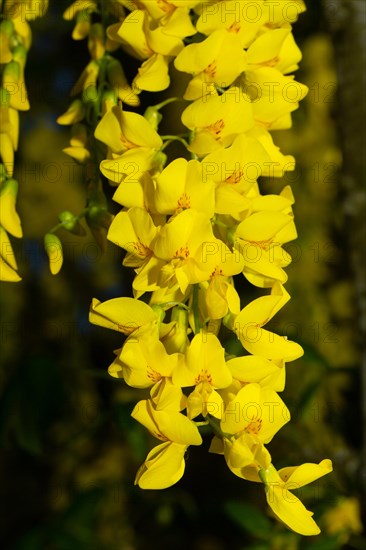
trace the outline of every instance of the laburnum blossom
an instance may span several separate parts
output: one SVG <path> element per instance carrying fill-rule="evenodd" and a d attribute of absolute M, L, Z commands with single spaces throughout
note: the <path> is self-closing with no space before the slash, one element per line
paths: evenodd
<path fill-rule="evenodd" d="M 192 208 L 199 212 L 205 213 L 210 219 L 213 215 L 215 210 L 215 187 L 213 181 L 204 173 L 202 164 L 196 160 L 192 160 L 188 161 L 182 158 L 178 158 L 171 162 L 155 179 L 155 190 L 154 195 L 155 211 L 162 214 L 178 214 L 184 210 Z"/>
<path fill-rule="evenodd" d="M 153 385 L 165 377 L 170 379 L 181 358 L 179 354 L 175 353 L 168 355 L 163 344 L 159 339 L 158 331 L 151 330 L 151 327 L 144 327 L 136 330 L 128 337 L 116 359 L 112 364 L 109 369 L 110 374 L 115 377 L 123 378 L 128 385 L 138 388 L 145 388 Z"/>
<path fill-rule="evenodd" d="M 154 224 L 151 217 L 144 209 L 138 208 L 132 208 L 127 212 L 123 211 L 117 214 L 112 222 L 108 232 L 108 239 L 126 250 L 127 254 L 123 262 L 124 265 L 132 267 L 140 267 L 153 255 L 152 243 L 157 235 L 158 229 Z"/>
<path fill-rule="evenodd" d="M 238 3 L 237 0 L 228 0 L 216 3 L 204 9 L 197 22 L 197 30 L 203 34 L 210 35 L 219 29 L 224 29 L 229 34 L 236 36 L 240 42 L 242 48 L 247 48 L 255 38 L 261 27 L 265 23 L 268 16 L 266 12 L 264 0 L 258 0 L 254 3 L 250 0 L 242 0 Z"/>
<path fill-rule="evenodd" d="M 182 292 L 186 291 L 188 286 L 205 280 L 209 277 L 210 270 L 212 266 L 209 253 L 210 246 L 214 246 L 216 242 L 209 219 L 203 214 L 192 209 L 188 209 L 175 216 L 172 220 L 161 228 L 155 240 L 153 248 L 154 255 L 150 259 L 139 271 L 133 282 L 133 287 L 136 291 L 141 292 L 156 290 L 160 287 L 174 285 L 180 288 Z"/>
<path fill-rule="evenodd" d="M 232 144 L 237 135 L 244 133 L 252 128 L 254 124 L 253 112 L 251 103 L 249 97 L 237 87 L 232 87 L 220 96 L 210 95 L 195 101 L 186 108 L 182 114 L 182 123 L 193 132 L 192 140 L 188 149 L 200 156 L 210 153 L 222 147 L 226 147 Z"/>
<path fill-rule="evenodd" d="M 72 38 L 75 40 L 81 40 L 87 37 L 91 28 L 91 19 L 93 14 L 98 12 L 98 4 L 96 0 L 76 0 L 64 11 L 63 16 L 65 20 L 69 21 L 75 18 L 76 19 L 76 23 L 72 33 Z"/>
<path fill-rule="evenodd" d="M 215 389 L 227 387 L 231 383 L 232 379 L 230 371 L 226 365 L 224 357 L 224 350 L 215 334 L 201 332 L 194 337 L 186 352 L 184 363 L 178 366 L 173 373 L 173 383 L 181 387 L 196 386 L 187 398 L 187 414 L 189 418 L 194 418 L 201 414 L 204 416 L 210 414 L 220 419 L 223 411 L 223 400 Z"/>
<path fill-rule="evenodd" d="M 263 287 L 270 286 L 276 281 L 284 284 L 287 280 L 287 276 L 282 267 L 288 265 L 292 258 L 281 248 L 283 244 L 292 240 L 297 236 L 294 225 L 293 216 L 280 212 L 272 211 L 270 217 L 268 214 L 268 209 L 254 213 L 247 217 L 237 226 L 234 237 L 237 248 L 242 255 L 244 262 L 244 268 L 243 272 L 254 285 Z"/>
<path fill-rule="evenodd" d="M 238 296 L 235 290 L 232 280 L 232 276 L 236 275 L 242 271 L 244 267 L 244 263 L 242 255 L 236 250 L 232 251 L 222 241 L 218 240 L 211 243 L 207 243 L 205 249 L 206 262 L 210 267 L 210 273 L 208 279 L 200 285 L 200 291 L 199 300 L 204 303 L 203 310 L 207 313 L 207 317 L 214 320 L 223 318 L 229 310 L 235 310 L 235 308 Z"/>
<path fill-rule="evenodd" d="M 258 473 L 260 469 L 268 468 L 270 461 L 269 453 L 262 446 L 270 442 L 279 429 L 290 420 L 290 414 L 285 404 L 275 391 L 268 387 L 262 387 L 257 383 L 249 383 L 240 389 L 235 397 L 226 407 L 220 423 L 220 429 L 224 435 L 223 442 L 223 450 L 227 464 L 234 474 L 245 479 L 253 477 L 253 468 L 257 475 L 257 480 L 259 481 Z"/>
<path fill-rule="evenodd" d="M 95 137 L 107 145 L 109 149 L 111 158 L 102 161 L 100 167 L 101 172 L 109 179 L 118 184 L 136 167 L 136 172 L 141 173 L 151 168 L 154 156 L 160 148 L 162 144 L 161 138 L 144 117 L 136 113 L 124 111 L 120 106 L 116 106 L 106 113 L 101 120 L 95 130 Z"/>
<path fill-rule="evenodd" d="M 260 35 L 251 45 L 247 51 L 247 57 L 248 69 L 253 69 L 263 67 L 271 67 L 275 68 L 284 74 L 292 72 L 298 68 L 298 63 L 302 57 L 301 51 L 296 44 L 291 33 L 291 28 L 282 28 L 269 31 Z"/>
<path fill-rule="evenodd" d="M 143 302 L 127 297 L 121 297 L 101 302 L 94 298 L 90 308 L 89 321 L 94 324 L 120 332 L 124 334 L 128 335 L 140 328 L 152 324 L 156 325 L 158 317 L 155 311 L 149 306 Z"/>
<path fill-rule="evenodd" d="M 172 486 L 183 476 L 185 468 L 184 455 L 189 445 L 201 445 L 202 439 L 195 423 L 181 413 L 182 405 L 182 399 L 176 391 L 168 386 L 166 395 L 154 402 L 154 399 L 139 401 L 130 415 L 146 427 L 152 435 L 163 442 L 163 443 L 152 449 L 137 473 L 135 483 L 142 488 L 151 489 L 161 489 Z"/>
<path fill-rule="evenodd" d="M 282 285 L 275 283 L 272 288 L 270 295 L 261 297 L 254 300 L 244 307 L 233 322 L 234 326 L 234 331 L 245 349 L 250 353 L 270 359 L 282 359 L 286 361 L 291 361 L 303 356 L 303 351 L 300 345 L 296 343 L 263 328 L 263 327 L 285 304 L 291 298 Z"/>
<path fill-rule="evenodd" d="M 242 72 L 246 65 L 246 56 L 235 34 L 230 34 L 222 30 L 218 30 L 202 42 L 186 46 L 177 56 L 174 63 L 176 68 L 180 71 L 187 72 L 193 75 L 193 78 L 188 85 L 183 97 L 192 100 L 197 99 L 213 92 L 210 82 L 222 87 L 230 86 L 233 82 Z M 231 58 L 230 64 L 226 61 Z"/>
<path fill-rule="evenodd" d="M 243 88 L 253 100 L 253 114 L 256 124 L 270 130 L 276 130 L 285 129 L 291 127 L 291 113 L 298 108 L 300 102 L 306 95 L 308 91 L 307 87 L 295 81 L 294 77 L 282 75 L 279 71 L 271 67 L 265 67 L 254 71 L 250 71 L 246 72 L 243 84 Z"/>
<path fill-rule="evenodd" d="M 122 22 L 118 29 L 113 28 L 109 35 L 112 39 L 119 41 L 127 52 L 143 61 L 133 82 L 133 87 L 138 90 L 156 91 L 163 90 L 169 86 L 170 80 L 168 72 L 169 57 L 177 55 L 184 48 L 183 39 L 196 32 L 185 10 L 172 10 L 171 14 L 158 20 L 158 25 L 150 15 L 147 10 L 135 9 Z"/>
<path fill-rule="evenodd" d="M 17 272 L 18 267 L 11 243 L 7 233 L 4 228 L 0 224 L 0 280 L 3 281 L 13 282 L 17 282 L 21 279 Z"/>
<path fill-rule="evenodd" d="M 291 491 L 298 489 L 316 480 L 332 471 L 332 464 L 329 459 L 325 459 L 318 464 L 310 463 L 306 463 L 299 466 L 284 468 L 278 471 L 271 464 L 270 467 L 259 472 L 260 477 L 265 486 L 267 502 L 277 517 L 286 525 L 294 531 L 305 536 L 316 535 L 320 533 L 320 529 L 312 517 L 312 514 Z"/>
<path fill-rule="evenodd" d="M 263 357 L 252 355 L 245 355 L 247 356 L 236 357 L 228 360 L 227 365 L 231 373 L 234 380 L 240 382 L 241 387 L 242 386 L 249 383 L 258 383 L 263 388 L 268 387 L 277 392 L 284 390 L 284 380 L 285 368 L 274 361 L 271 361 Z M 226 398 L 225 400 L 226 404 L 228 402 Z"/>
<path fill-rule="evenodd" d="M 271 162 L 271 158 L 259 141 L 244 134 L 239 134 L 234 140 L 231 146 L 225 148 L 221 148 L 209 154 L 202 160 L 203 172 L 206 178 L 212 179 L 216 183 L 215 196 L 215 212 L 219 214 L 226 214 L 238 219 L 242 219 L 243 214 L 250 209 L 251 203 L 248 193 L 257 181 L 258 177 L 262 175 L 266 170 L 266 166 Z"/>

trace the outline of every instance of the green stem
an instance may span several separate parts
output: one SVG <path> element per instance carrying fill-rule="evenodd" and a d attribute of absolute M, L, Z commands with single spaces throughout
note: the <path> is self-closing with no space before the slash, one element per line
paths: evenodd
<path fill-rule="evenodd" d="M 200 421 L 194 422 L 197 427 L 200 427 L 209 425 L 209 421 L 207 420 L 205 421 Z"/>
<path fill-rule="evenodd" d="M 215 215 L 214 218 L 213 217 L 212 222 L 213 224 L 223 228 L 227 230 L 228 228 L 228 226 L 221 221 L 219 219 L 218 221 Z"/>
<path fill-rule="evenodd" d="M 190 309 L 186 304 L 179 302 L 171 301 L 173 302 L 167 302 L 159 304 L 160 307 L 164 309 L 167 309 L 171 307 L 178 306 L 187 310 L 188 311 L 190 311 Z"/>
<path fill-rule="evenodd" d="M 173 140 L 181 142 L 187 149 L 189 145 L 187 141 L 183 138 L 179 136 L 171 135 L 164 135 L 160 137 L 164 140 L 175 141 Z"/>
<path fill-rule="evenodd" d="M 50 233 L 55 233 L 65 225 L 70 222 L 67 220 L 63 221 L 65 222 L 61 222 L 57 224 L 51 229 L 47 232 Z M 76 216 L 75 217 L 76 220 L 79 220 L 83 218 L 87 215 L 89 211 L 89 207 L 86 207 Z"/>
<path fill-rule="evenodd" d="M 169 104 L 176 101 L 181 101 L 181 99 L 176 97 L 172 97 L 174 98 L 169 98 L 156 105 L 152 106 L 153 109 L 159 110 L 168 104 Z"/>
<path fill-rule="evenodd" d="M 220 421 L 214 417 L 209 415 L 206 418 L 208 424 L 209 424 L 213 431 L 215 435 L 221 439 L 225 438 L 227 439 L 231 439 L 234 437 L 233 434 L 228 434 L 222 431 L 220 425 Z"/>

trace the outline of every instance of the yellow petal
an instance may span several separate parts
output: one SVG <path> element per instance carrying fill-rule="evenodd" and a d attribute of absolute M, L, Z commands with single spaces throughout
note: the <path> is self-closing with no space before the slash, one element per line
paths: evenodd
<path fill-rule="evenodd" d="M 156 321 L 156 316 L 153 310 L 146 303 L 127 297 L 121 297 L 102 302 L 94 298 L 91 305 L 89 316 L 89 321 L 94 324 L 107 328 L 121 332 L 125 334 L 130 334 L 142 326 Z"/>
<path fill-rule="evenodd" d="M 8 133 L 0 133 L 0 156 L 8 174 L 12 177 L 14 170 L 14 149 L 11 138 Z"/>
<path fill-rule="evenodd" d="M 1 281 L 12 282 L 17 282 L 21 280 L 21 278 L 11 266 L 0 257 L 0 279 Z"/>
<path fill-rule="evenodd" d="M 310 483 L 329 473 L 333 470 L 332 463 L 329 459 L 324 459 L 318 464 L 310 463 L 306 463 L 296 467 L 287 467 L 280 470 L 278 472 L 280 476 L 289 488 L 293 489 L 301 487 Z"/>
<path fill-rule="evenodd" d="M 138 71 L 138 73 L 133 82 L 133 87 L 137 88 L 137 90 L 154 91 L 161 91 L 167 89 L 170 83 L 170 79 L 168 69 L 168 58 L 158 53 L 153 55 L 143 62 Z"/>
<path fill-rule="evenodd" d="M 0 225 L 0 255 L 14 270 L 18 270 L 17 264 L 11 244 L 10 240 L 4 228 Z"/>
<path fill-rule="evenodd" d="M 254 458 L 253 454 L 248 445 L 247 440 L 244 433 L 244 436 L 242 436 L 232 442 L 226 439 L 224 441 L 224 451 L 225 457 L 228 467 L 232 470 L 234 474 L 238 475 L 236 470 L 247 466 L 253 462 Z"/>
<path fill-rule="evenodd" d="M 239 357 L 229 360 L 227 364 L 234 378 L 246 383 L 255 382 L 259 383 L 268 376 L 279 371 L 279 367 L 274 363 L 263 357 L 249 355 L 247 356 Z"/>
<path fill-rule="evenodd" d="M 252 420 L 252 415 L 259 416 L 261 411 L 260 404 L 260 386 L 254 382 L 245 386 L 240 390 L 235 398 L 229 404 L 225 410 L 221 423 L 221 429 L 224 433 L 233 434 L 241 432 Z"/>
<path fill-rule="evenodd" d="M 295 532 L 305 536 L 312 536 L 320 533 L 320 529 L 312 518 L 310 513 L 296 496 L 291 493 L 279 484 L 269 484 L 265 486 L 266 499 L 269 505 L 277 517 L 288 527 Z"/>
<path fill-rule="evenodd" d="M 179 481 L 184 474 L 185 466 L 184 455 L 188 446 L 170 442 L 166 442 L 153 448 L 149 453 L 144 463 L 139 469 L 136 476 L 135 482 L 141 489 L 164 489 L 173 485 Z"/>
<path fill-rule="evenodd" d="M 83 104 L 80 99 L 75 99 L 71 104 L 65 113 L 64 113 L 57 118 L 57 123 L 61 125 L 69 125 L 77 123 L 84 119 L 85 113 L 85 108 Z"/>
<path fill-rule="evenodd" d="M 3 226 L 6 231 L 15 237 L 21 238 L 23 234 L 20 219 L 16 211 L 15 206 L 18 189 L 18 184 L 16 180 L 12 179 L 8 179 L 3 185 L 0 192 L 0 225 Z"/>

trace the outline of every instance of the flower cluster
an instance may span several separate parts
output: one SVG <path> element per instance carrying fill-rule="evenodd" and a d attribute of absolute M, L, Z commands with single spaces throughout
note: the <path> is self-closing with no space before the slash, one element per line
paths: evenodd
<path fill-rule="evenodd" d="M 120 2 L 132 11 L 107 31 L 110 39 L 120 43 L 125 51 L 144 61 L 132 85 L 133 92 L 163 90 L 169 85 L 168 64 L 173 58 L 176 70 L 191 75 L 182 97 L 191 102 L 182 112 L 181 121 L 188 131 L 186 136 L 159 136 L 158 128 L 164 103 L 148 108 L 143 116 L 124 109 L 123 102 L 117 105 L 104 100 L 104 115 L 96 128 L 94 136 L 108 148 L 99 169 L 117 187 L 113 199 L 123 207 L 110 224 L 108 239 L 126 251 L 123 264 L 136 270 L 133 285 L 134 298 L 120 297 L 103 302 L 94 299 L 89 316 L 92 323 L 121 332 L 126 338 L 108 372 L 134 388 L 150 388 L 150 397 L 137 403 L 131 415 L 162 443 L 152 449 L 137 474 L 136 483 L 143 489 L 162 489 L 175 483 L 183 476 L 187 446 L 202 444 L 200 430 L 210 426 L 214 435 L 209 451 L 223 455 L 230 470 L 239 478 L 264 484 L 267 501 L 276 516 L 296 532 L 308 536 L 320 532 L 310 513 L 291 491 L 332 471 L 330 460 L 276 470 L 266 446 L 291 416 L 279 394 L 285 386 L 285 364 L 298 358 L 304 353 L 298 344 L 264 327 L 290 298 L 284 286 L 288 278 L 284 269 L 292 260 L 282 246 L 297 237 L 292 208 L 294 198 L 289 185 L 278 194 L 262 194 L 257 180 L 261 176 L 279 177 L 295 167 L 293 157 L 283 155 L 273 142 L 271 131 L 291 127 L 291 115 L 308 90 L 293 78 L 302 54 L 293 39 L 291 24 L 305 8 L 301 0 L 281 2 L 234 0 L 210 2 L 164 0 L 140 2 Z M 241 275 L 257 289 L 266 289 L 262 296 L 242 305 L 232 277 Z M 234 332 L 244 348 L 241 356 L 228 355 L 219 339 L 222 325 Z M 173 159 L 168 165 L 164 149 L 174 138 L 183 143 L 192 157 Z"/>
<path fill-rule="evenodd" d="M 1 16 L 0 31 L 0 161 L 0 280 L 11 282 L 17 282 L 21 279 L 17 272 L 17 264 L 8 234 L 18 238 L 22 238 L 22 229 L 20 220 L 16 210 L 16 201 L 18 190 L 18 183 L 14 176 L 14 154 L 18 147 L 19 135 L 19 111 L 25 111 L 30 109 L 24 77 L 25 65 L 32 38 L 31 30 L 28 20 L 32 20 L 46 12 L 48 5 L 48 0 L 5 0 Z"/>

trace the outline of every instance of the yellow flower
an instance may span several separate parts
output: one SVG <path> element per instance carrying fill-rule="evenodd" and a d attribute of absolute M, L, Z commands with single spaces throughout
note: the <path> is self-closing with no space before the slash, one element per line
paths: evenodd
<path fill-rule="evenodd" d="M 123 180 L 116 190 L 113 196 L 113 200 L 127 208 L 137 207 L 145 210 L 151 214 L 155 223 L 155 218 L 160 218 L 154 214 L 155 188 L 153 180 L 149 172 L 144 172 L 142 173 L 136 172 L 137 168 L 133 165 L 129 174 L 125 176 Z M 159 216 L 163 219 L 161 223 L 165 220 L 165 216 Z"/>
<path fill-rule="evenodd" d="M 236 251 L 232 252 L 222 241 L 218 240 L 205 244 L 205 262 L 209 268 L 209 276 L 207 279 L 208 284 L 204 283 L 201 287 L 201 291 L 208 317 L 212 319 L 221 319 L 227 314 L 228 310 L 232 311 L 235 306 L 237 298 L 237 294 L 233 285 L 232 276 L 236 275 L 242 271 L 244 267 L 244 262 L 240 253 Z"/>
<path fill-rule="evenodd" d="M 2 256 L 0 256 L 0 281 L 13 282 L 17 282 L 21 280 L 21 278 L 15 270 L 6 262 L 4 260 Z"/>
<path fill-rule="evenodd" d="M 227 361 L 227 365 L 231 372 L 234 380 L 238 380 L 242 384 L 257 383 L 263 388 L 268 387 L 275 391 L 282 391 L 284 387 L 283 375 L 285 370 L 284 367 L 280 367 L 274 362 L 263 357 L 252 355 L 246 355 L 248 356 L 237 357 Z"/>
<path fill-rule="evenodd" d="M 249 71 L 245 73 L 244 89 L 253 100 L 253 113 L 256 124 L 262 126 L 267 129 L 274 130 L 286 129 L 290 127 L 292 123 L 290 114 L 299 107 L 299 103 L 306 95 L 308 91 L 307 87 L 295 81 L 293 76 L 285 76 L 276 69 L 270 67 L 266 67 L 253 71 Z"/>
<path fill-rule="evenodd" d="M 72 132 L 70 140 L 70 146 L 63 149 L 64 153 L 70 156 L 80 164 L 86 164 L 90 160 L 91 156 L 89 149 L 87 148 L 88 142 L 87 127 L 83 124 L 79 123 L 72 126 Z"/>
<path fill-rule="evenodd" d="M 17 282 L 22 279 L 20 277 L 16 272 L 18 268 L 16 260 L 13 251 L 10 240 L 4 228 L 0 226 L 0 280 L 10 282 Z"/>
<path fill-rule="evenodd" d="M 89 321 L 94 324 L 120 332 L 127 335 L 146 325 L 156 325 L 157 321 L 157 316 L 153 309 L 143 302 L 127 297 L 121 297 L 101 302 L 94 298 L 90 308 Z"/>
<path fill-rule="evenodd" d="M 134 173 L 141 173 L 151 168 L 153 159 L 156 152 L 162 145 L 162 141 L 160 137 L 147 120 L 141 115 L 131 112 L 124 111 L 120 106 L 115 106 L 110 111 L 106 112 L 96 128 L 95 133 L 95 137 L 107 145 L 112 155 L 112 160 L 102 160 L 100 167 L 102 173 L 108 178 L 118 183 L 127 175 L 131 173 L 131 167 L 135 168 Z"/>
<path fill-rule="evenodd" d="M 231 145 L 237 135 L 244 133 L 252 128 L 254 124 L 252 108 L 250 98 L 237 87 L 232 87 L 220 96 L 207 96 L 194 102 L 185 109 L 182 114 L 182 121 L 184 125 L 193 131 L 193 138 L 188 150 L 201 156 L 212 152 L 223 147 Z"/>
<path fill-rule="evenodd" d="M 15 205 L 18 189 L 18 184 L 16 180 L 12 179 L 9 179 L 1 185 L 0 192 L 0 225 L 9 233 L 15 237 L 20 238 L 23 236 L 20 219 L 16 211 Z"/>
<path fill-rule="evenodd" d="M 107 66 L 107 74 L 109 82 L 113 90 L 116 94 L 119 99 L 128 105 L 137 106 L 139 105 L 139 99 L 132 89 L 129 85 L 123 69 L 121 63 L 116 59 L 109 59 Z"/>
<path fill-rule="evenodd" d="M 2 83 L 3 88 L 8 91 L 10 100 L 9 102 L 9 106 L 20 111 L 25 111 L 30 109 L 25 81 L 24 78 L 24 63 L 20 63 L 17 61 L 13 60 L 6 64 L 3 70 Z"/>
<path fill-rule="evenodd" d="M 142 64 L 138 69 L 138 73 L 133 81 L 133 87 L 138 91 L 144 90 L 152 92 L 160 91 L 168 88 L 170 81 L 168 70 L 168 58 L 162 54 L 156 53 L 151 56 L 145 61 Z"/>
<path fill-rule="evenodd" d="M 291 155 L 283 155 L 279 148 L 274 143 L 271 135 L 268 130 L 261 126 L 256 124 L 252 129 L 248 131 L 247 135 L 257 140 L 263 147 L 271 159 L 263 165 L 262 176 L 275 177 L 282 177 L 286 171 L 293 171 L 295 168 L 295 158 Z"/>
<path fill-rule="evenodd" d="M 287 280 L 287 276 L 282 267 L 286 266 L 290 263 L 291 257 L 280 247 L 285 243 L 297 237 L 292 216 L 280 212 L 264 210 L 259 212 L 254 213 L 243 220 L 237 227 L 235 234 L 235 246 L 240 252 L 244 260 L 244 266 L 243 273 L 249 279 L 251 283 L 261 287 L 265 287 L 272 286 L 276 280 L 284 284 Z"/>
<path fill-rule="evenodd" d="M 184 455 L 188 445 L 200 445 L 203 441 L 195 424 L 180 412 L 180 403 L 170 403 L 169 408 L 159 408 L 159 404 L 155 409 L 153 401 L 148 400 L 139 401 L 130 415 L 145 426 L 153 436 L 165 442 L 151 450 L 145 462 L 138 471 L 135 482 L 142 488 L 149 489 L 162 489 L 170 486 L 177 482 L 183 475 L 185 467 Z"/>
<path fill-rule="evenodd" d="M 211 245 L 215 246 L 216 240 L 212 232 L 211 223 L 206 216 L 192 209 L 188 209 L 175 216 L 171 221 L 162 227 L 156 238 L 153 248 L 155 258 L 150 259 L 144 268 L 140 270 L 133 283 L 134 289 L 141 292 L 155 290 L 159 287 L 177 285 L 184 294 L 189 285 L 203 281 L 209 278 L 211 263 L 208 261 L 209 257 L 208 250 Z"/>
<path fill-rule="evenodd" d="M 156 212 L 163 214 L 177 214 L 184 210 L 192 208 L 197 211 L 205 213 L 209 218 L 213 217 L 215 206 L 214 189 L 214 185 L 211 179 L 205 177 L 202 168 L 202 164 L 196 160 L 192 160 L 188 161 L 182 158 L 178 158 L 171 162 L 155 179 L 156 187 L 154 195 Z"/>
<path fill-rule="evenodd" d="M 231 434 L 239 437 L 243 434 L 249 435 L 254 441 L 258 441 L 263 444 L 269 443 L 277 432 L 290 420 L 290 414 L 285 404 L 274 390 L 268 387 L 262 387 L 257 383 L 248 383 L 243 387 L 225 409 L 220 425 L 222 432 L 226 434 Z"/>
<path fill-rule="evenodd" d="M 48 0 L 5 0 L 4 12 L 6 17 L 12 18 L 16 16 L 21 17 L 26 20 L 32 20 L 38 17 L 44 16 L 48 8 Z"/>
<path fill-rule="evenodd" d="M 248 304 L 235 319 L 233 328 L 237 336 L 240 340 L 244 348 L 250 353 L 273 360 L 282 359 L 286 361 L 291 361 L 303 356 L 303 351 L 300 345 L 274 333 L 266 330 L 262 328 L 285 304 L 290 298 L 285 289 L 280 284 L 275 283 L 272 288 L 271 295 L 260 297 Z"/>
<path fill-rule="evenodd" d="M 83 120 L 85 116 L 85 107 L 80 99 L 75 99 L 71 104 L 65 113 L 64 113 L 57 118 L 57 123 L 61 125 L 68 125 L 75 124 Z"/>
<path fill-rule="evenodd" d="M 266 171 L 266 167 L 270 161 L 270 157 L 261 143 L 256 139 L 247 137 L 245 134 L 239 134 L 234 140 L 232 145 L 225 149 L 221 148 L 206 156 L 202 162 L 203 174 L 206 179 L 210 178 L 216 183 L 215 198 L 215 212 L 219 214 L 226 214 L 241 220 L 245 212 L 249 210 L 251 202 L 247 196 L 247 194 L 254 185 L 259 177 Z"/>
<path fill-rule="evenodd" d="M 116 361 L 111 366 L 110 374 L 115 377 L 122 377 L 128 385 L 138 388 L 147 388 L 157 383 L 165 377 L 171 377 L 173 372 L 177 365 L 180 358 L 178 354 L 174 354 L 168 355 L 162 343 L 159 339 L 157 334 L 148 329 L 141 328 L 135 331 L 127 339 Z"/>
<path fill-rule="evenodd" d="M 221 397 L 215 390 L 219 388 L 225 388 L 231 383 L 232 377 L 224 358 L 224 349 L 215 335 L 202 331 L 194 337 L 186 352 L 184 364 L 179 364 L 173 373 L 173 383 L 181 387 L 195 386 L 194 391 L 190 393 L 187 402 L 187 412 L 188 418 L 194 418 L 201 414 L 204 416 L 210 414 L 220 419 L 223 411 L 223 402 Z"/>
<path fill-rule="evenodd" d="M 266 15 L 268 15 L 264 0 L 258 0 L 254 3 L 250 0 L 242 0 L 239 2 L 236 0 L 228 0 L 222 1 L 204 9 L 197 22 L 197 30 L 207 35 L 212 33 L 217 29 L 224 29 L 230 34 L 236 36 L 239 40 L 242 47 L 247 48 L 255 38 L 260 28 L 266 21 Z"/>
<path fill-rule="evenodd" d="M 341 545 L 346 544 L 352 534 L 362 534 L 363 528 L 361 518 L 360 502 L 354 497 L 345 498 L 339 499 L 337 503 L 326 511 L 322 517 L 321 521 L 327 534 L 331 536 L 338 535 L 338 540 Z"/>
<path fill-rule="evenodd" d="M 221 87 L 229 87 L 233 82 L 242 72 L 246 65 L 246 56 L 236 35 L 227 33 L 225 30 L 218 30 L 205 40 L 199 43 L 186 46 L 177 56 L 174 63 L 178 70 L 192 74 L 194 78 L 189 83 L 183 97 L 192 100 L 200 98 L 212 92 L 211 82 Z"/>
<path fill-rule="evenodd" d="M 185 462 L 184 457 L 188 446 L 173 442 L 167 441 L 152 449 L 148 454 L 145 461 L 139 469 L 136 475 L 135 484 L 144 489 L 164 489 L 173 485 L 179 481 L 183 475 L 185 470 Z"/>
<path fill-rule="evenodd" d="M 268 468 L 259 472 L 262 481 L 265 485 L 266 498 L 269 505 L 276 516 L 292 530 L 302 535 L 307 536 L 316 535 L 320 533 L 320 529 L 312 518 L 312 513 L 308 511 L 298 498 L 290 492 L 312 482 L 332 471 L 332 464 L 329 459 L 325 459 L 318 464 L 306 463 L 300 466 L 283 468 L 277 472 L 272 465 Z"/>
<path fill-rule="evenodd" d="M 177 9 L 167 17 L 160 18 L 157 25 L 146 10 L 136 9 L 129 14 L 122 22 L 116 33 L 113 34 L 114 39 L 118 40 L 126 51 L 135 57 L 144 61 L 133 83 L 133 87 L 139 90 L 158 91 L 168 87 L 170 82 L 168 71 L 169 56 L 175 56 L 183 49 L 184 45 L 182 39 L 196 32 L 185 11 Z"/>
<path fill-rule="evenodd" d="M 292 36 L 290 28 L 282 28 L 280 29 L 270 30 L 264 33 L 257 38 L 248 49 L 247 54 L 247 58 L 248 68 L 273 67 L 285 74 L 294 71 L 298 68 L 298 63 L 301 59 L 302 55 Z"/>
<path fill-rule="evenodd" d="M 121 212 L 116 215 L 108 231 L 108 239 L 117 245 L 127 250 L 127 254 L 123 261 L 123 265 L 131 267 L 139 267 L 153 254 L 152 247 L 152 243 L 156 236 L 158 231 L 149 214 L 144 209 L 138 208 L 133 208 L 126 212 Z"/>
<path fill-rule="evenodd" d="M 256 383 L 249 383 L 240 389 L 235 397 L 227 404 L 220 423 L 220 429 L 223 434 L 223 439 L 220 443 L 215 437 L 209 451 L 223 453 L 228 466 L 233 473 L 239 477 L 253 481 L 260 481 L 258 473 L 262 468 L 268 468 L 271 462 L 271 458 L 264 444 L 269 443 L 277 432 L 290 418 L 290 414 L 286 406 L 275 391 L 268 387 L 262 387 Z"/>

